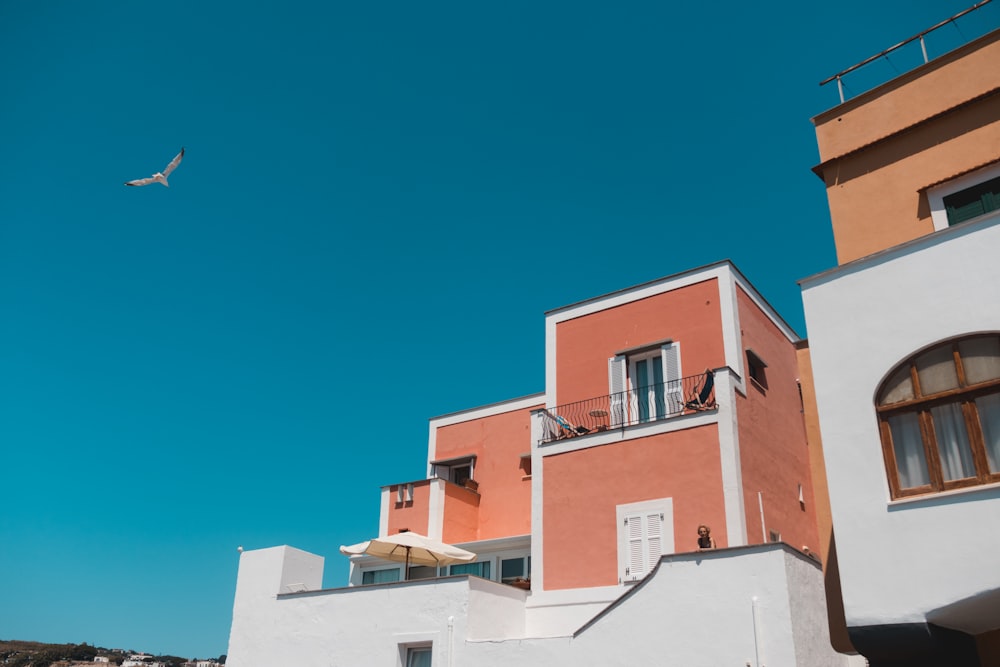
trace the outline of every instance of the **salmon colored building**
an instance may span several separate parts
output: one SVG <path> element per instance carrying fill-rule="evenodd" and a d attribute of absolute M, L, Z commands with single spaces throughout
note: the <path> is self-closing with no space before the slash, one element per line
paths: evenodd
<path fill-rule="evenodd" d="M 807 554 L 820 548 L 798 376 L 796 346 L 800 340 L 733 264 L 725 261 L 550 311 L 546 315 L 546 391 L 541 394 L 431 419 L 427 478 L 388 485 L 382 489 L 380 535 L 410 530 L 477 552 L 477 562 L 446 568 L 411 568 L 411 578 L 463 573 L 529 586 L 540 607 L 572 599 L 579 617 L 563 620 L 571 626 L 611 601 L 653 569 L 662 555 L 698 551 L 698 526 L 707 524 L 718 548 L 783 542 Z M 357 558 L 351 580 L 355 585 L 402 578 L 399 565 Z"/>
<path fill-rule="evenodd" d="M 229 658 L 234 667 L 289 663 L 311 665 L 385 664 L 406 667 L 463 664 L 490 665 L 664 664 L 665 655 L 681 664 L 773 664 L 843 667 L 851 661 L 831 649 L 818 553 L 819 535 L 796 352 L 801 340 L 731 262 L 723 261 L 552 310 L 545 314 L 545 392 L 430 419 L 426 473 L 382 486 L 379 537 L 410 531 L 473 553 L 472 561 L 437 566 L 385 560 L 350 549 L 350 587 L 321 591 L 323 558 L 285 547 L 245 552 L 241 557 Z M 699 526 L 710 526 L 713 549 L 699 549 Z"/>

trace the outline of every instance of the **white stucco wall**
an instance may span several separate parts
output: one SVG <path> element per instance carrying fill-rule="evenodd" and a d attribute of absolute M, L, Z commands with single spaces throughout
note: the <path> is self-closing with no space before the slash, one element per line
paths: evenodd
<path fill-rule="evenodd" d="M 527 635 L 525 622 L 526 592 L 498 583 L 465 576 L 284 595 L 264 594 L 283 576 L 279 570 L 299 564 L 284 552 L 244 555 L 241 563 L 228 663 L 231 667 L 400 665 L 407 644 L 431 642 L 435 667 L 519 665 L 553 667 L 587 664 L 629 665 L 633 664 L 736 665 L 800 665 L 804 667 L 842 667 L 849 662 L 829 647 L 820 568 L 784 545 L 774 544 L 664 557 L 656 572 L 571 636 L 541 638 Z"/>
<path fill-rule="evenodd" d="M 228 653 L 229 664 L 237 666 L 241 665 L 266 664 L 257 662 L 259 656 L 270 655 L 272 648 L 271 638 L 275 627 L 275 604 L 278 593 L 292 589 L 318 590 L 322 588 L 323 558 L 288 546 L 281 546 L 265 549 L 241 552 Z"/>
<path fill-rule="evenodd" d="M 985 591 L 1000 589 L 1000 531 L 993 529 L 1000 514 L 1000 487 L 956 491 L 920 499 L 890 501 L 874 405 L 875 392 L 890 369 L 915 352 L 938 341 L 974 332 L 1000 331 L 1000 220 L 1000 216 L 951 228 L 899 248 L 807 280 L 802 285 L 844 601 L 848 626 L 930 621 L 976 633 L 975 613 L 956 611 L 943 615 L 935 610 Z"/>

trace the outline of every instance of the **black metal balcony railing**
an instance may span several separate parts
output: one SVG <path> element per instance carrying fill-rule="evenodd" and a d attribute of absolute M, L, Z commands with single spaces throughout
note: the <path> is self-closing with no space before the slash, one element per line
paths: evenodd
<path fill-rule="evenodd" d="M 675 417 L 688 413 L 715 408 L 714 375 L 710 370 L 702 374 L 609 395 L 600 396 L 560 406 L 546 411 L 543 417 L 543 431 L 541 442 L 546 442 Z"/>

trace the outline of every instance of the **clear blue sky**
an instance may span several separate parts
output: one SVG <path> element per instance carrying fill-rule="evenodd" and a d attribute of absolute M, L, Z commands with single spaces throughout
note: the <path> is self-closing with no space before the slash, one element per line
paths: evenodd
<path fill-rule="evenodd" d="M 801 335 L 805 335 L 798 280 L 833 266 L 835 258 L 823 185 L 809 169 L 819 161 L 810 117 L 837 104 L 836 88 L 818 82 L 972 5 L 974 0 L 846 0 L 840 3 L 496 2 L 93 2 L 6 0 L 0 4 L 0 310 L 0 471 L 0 639 L 87 643 L 193 657 L 226 653 L 240 544 L 249 549 L 286 544 L 327 556 L 326 586 L 346 584 L 348 564 L 336 549 L 376 533 L 380 485 L 423 477 L 429 417 L 543 391 L 543 313 L 547 310 L 728 257 Z M 932 54 L 1000 25 L 1000 3 L 993 3 L 928 42 Z M 169 187 L 125 188 L 122 182 L 161 170 L 183 145 L 188 152 Z M 916 65 L 912 50 L 872 69 Z M 858 93 L 865 88 L 861 75 L 847 82 Z"/>

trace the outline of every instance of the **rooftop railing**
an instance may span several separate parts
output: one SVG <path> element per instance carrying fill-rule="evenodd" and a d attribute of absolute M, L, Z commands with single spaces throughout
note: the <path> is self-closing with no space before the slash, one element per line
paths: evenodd
<path fill-rule="evenodd" d="M 544 411 L 542 443 L 567 438 L 576 437 L 639 424 L 677 417 L 682 414 L 715 409 L 714 374 L 711 370 L 698 375 L 587 399 L 563 405 Z"/>
<path fill-rule="evenodd" d="M 941 28 L 950 25 L 958 28 L 957 19 L 977 10 L 990 3 L 993 0 L 982 0 L 974 5 L 917 34 L 830 77 L 820 82 L 821 87 L 833 81 L 837 82 L 838 91 L 841 104 L 845 101 L 844 83 L 843 77 L 883 58 L 891 63 L 888 56 L 908 45 L 919 42 L 924 65 L 930 61 L 925 37 Z M 971 41 L 963 35 L 961 41 Z"/>

